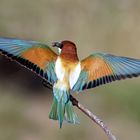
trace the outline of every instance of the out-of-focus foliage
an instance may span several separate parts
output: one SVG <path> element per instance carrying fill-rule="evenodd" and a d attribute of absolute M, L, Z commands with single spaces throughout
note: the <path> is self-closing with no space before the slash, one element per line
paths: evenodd
<path fill-rule="evenodd" d="M 95 51 L 103 51 L 118 55 L 140 58 L 140 20 L 139 16 L 140 10 L 140 1 L 136 0 L 109 0 L 105 1 L 101 0 L 89 0 L 85 1 L 77 0 L 26 0 L 0 0 L 0 36 L 21 38 L 42 41 L 50 45 L 52 41 L 58 41 L 66 39 L 74 41 L 77 45 L 79 55 L 81 59 Z M 29 71 L 13 62 L 11 62 L 3 57 L 0 57 L 0 140 L 33 140 L 60 139 L 75 140 L 79 139 L 84 140 L 94 140 L 107 139 L 104 133 L 84 115 L 76 109 L 79 115 L 81 121 L 81 125 L 72 125 L 65 123 L 60 131 L 58 123 L 48 119 L 48 116 L 52 101 L 52 92 L 42 86 L 41 79 Z M 122 81 L 106 85 L 92 90 L 86 91 L 78 95 L 75 95 L 84 105 L 104 120 L 119 139 L 136 140 L 140 139 L 140 92 L 140 78 L 130 80 Z"/>

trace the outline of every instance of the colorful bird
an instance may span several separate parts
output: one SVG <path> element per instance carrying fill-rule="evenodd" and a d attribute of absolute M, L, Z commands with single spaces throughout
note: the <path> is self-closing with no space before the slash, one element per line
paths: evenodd
<path fill-rule="evenodd" d="M 0 38 L 0 52 L 8 57 L 12 60 L 16 61 L 23 66 L 29 69 L 37 74 L 42 78 L 53 86 L 53 91 L 54 97 L 49 117 L 51 119 L 58 120 L 61 128 L 64 120 L 70 123 L 74 124 L 79 123 L 79 119 L 74 111 L 72 103 L 70 100 L 70 92 L 72 91 L 79 92 L 91 88 L 118 80 L 129 78 L 136 77 L 140 75 L 140 60 L 131 58 L 123 57 L 116 56 L 104 53 L 98 52 L 94 53 L 81 61 L 78 58 L 76 45 L 72 42 L 67 40 L 60 42 L 54 42 L 51 47 L 56 47 L 60 49 L 60 54 L 57 54 L 51 50 L 49 46 L 45 44 L 39 42 L 8 38 Z"/>

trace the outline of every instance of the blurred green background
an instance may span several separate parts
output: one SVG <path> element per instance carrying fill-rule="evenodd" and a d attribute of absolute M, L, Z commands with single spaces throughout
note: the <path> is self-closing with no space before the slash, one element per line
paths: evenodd
<path fill-rule="evenodd" d="M 81 59 L 95 51 L 103 51 L 118 55 L 140 58 L 140 19 L 139 15 L 140 11 L 140 1 L 136 0 L 88 0 L 84 1 L 80 0 L 0 0 L 0 37 L 15 37 L 25 39 L 37 40 L 49 44 L 54 41 L 58 41 L 68 39 L 74 41 L 77 45 L 79 55 Z M 39 77 L 22 67 L 1 56 L 0 59 L 0 140 L 66 140 L 64 139 L 71 140 L 107 140 L 107 137 L 97 125 L 91 122 L 85 115 L 75 108 L 76 112 L 78 112 L 81 123 L 80 125 L 71 125 L 64 123 L 63 128 L 59 129 L 58 123 L 48 119 L 50 108 L 52 101 L 52 92 L 44 87 L 42 85 L 42 81 Z M 78 95 L 74 94 L 80 102 L 100 117 L 120 140 L 140 140 L 140 78 L 135 79 L 117 82 L 86 91 Z"/>

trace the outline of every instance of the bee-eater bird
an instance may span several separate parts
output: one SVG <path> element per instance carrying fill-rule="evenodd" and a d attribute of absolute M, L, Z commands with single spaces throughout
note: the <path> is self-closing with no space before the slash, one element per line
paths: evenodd
<path fill-rule="evenodd" d="M 51 119 L 58 120 L 60 124 L 60 127 L 62 127 L 62 122 L 65 120 L 70 123 L 74 124 L 79 123 L 78 117 L 74 111 L 72 103 L 70 100 L 70 91 L 79 92 L 91 88 L 118 80 L 129 78 L 136 77 L 140 75 L 140 60 L 131 58 L 123 57 L 116 56 L 105 53 L 97 52 L 92 54 L 83 60 L 81 62 L 78 57 L 76 45 L 72 42 L 67 40 L 60 42 L 54 42 L 51 47 L 56 47 L 60 49 L 60 54 L 57 54 L 47 45 L 39 42 L 8 38 L 0 38 L 0 52 L 11 59 L 17 61 L 18 63 L 34 72 L 53 86 L 53 93 L 54 97 L 49 117 Z"/>

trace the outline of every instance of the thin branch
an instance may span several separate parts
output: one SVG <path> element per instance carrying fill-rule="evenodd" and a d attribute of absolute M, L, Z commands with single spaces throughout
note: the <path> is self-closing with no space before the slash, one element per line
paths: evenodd
<path fill-rule="evenodd" d="M 111 132 L 108 128 L 106 124 L 94 114 L 91 112 L 81 104 L 78 102 L 78 100 L 71 95 L 70 94 L 70 99 L 72 102 L 73 106 L 75 106 L 79 109 L 87 116 L 98 125 L 102 128 L 106 135 L 108 136 L 109 140 L 118 140 L 116 138 Z"/>

